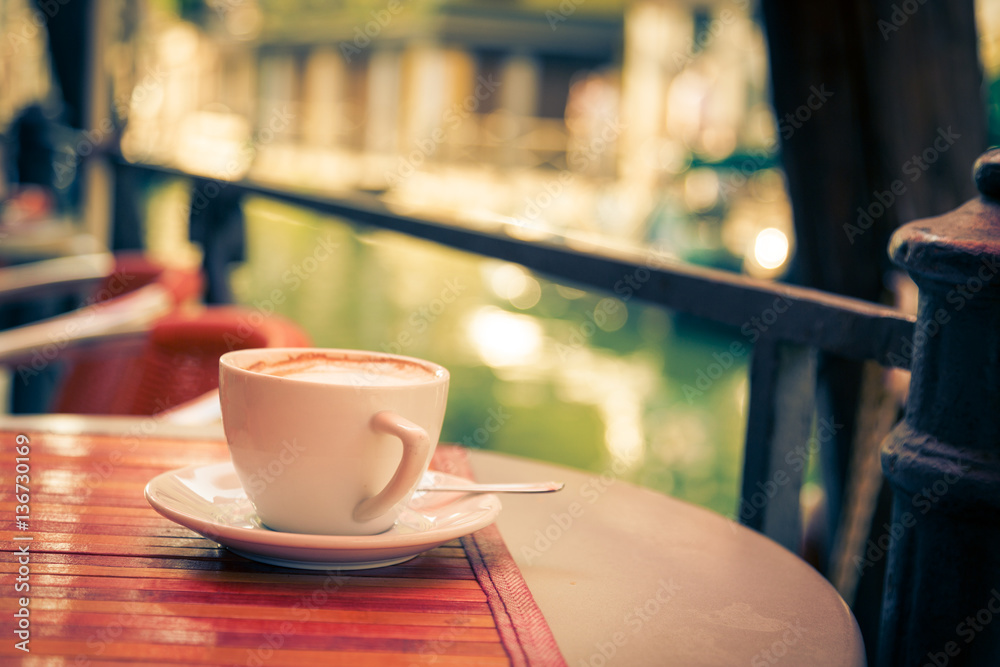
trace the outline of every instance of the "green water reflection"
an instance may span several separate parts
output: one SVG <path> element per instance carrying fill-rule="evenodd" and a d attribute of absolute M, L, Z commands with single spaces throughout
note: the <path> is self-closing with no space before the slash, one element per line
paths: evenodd
<path fill-rule="evenodd" d="M 641 279 L 600 294 L 554 283 L 507 263 L 482 258 L 389 232 L 367 229 L 267 200 L 253 198 L 245 203 L 248 232 L 247 262 L 233 272 L 233 289 L 239 302 L 276 310 L 300 323 L 320 346 L 384 350 L 431 359 L 451 369 L 452 381 L 442 440 L 522 455 L 622 477 L 727 514 L 732 513 L 737 498 L 746 402 L 746 358 L 737 356 L 723 373 L 731 343 L 747 341 L 735 330 L 711 328 L 639 302 Z M 630 463 L 621 475 L 611 472 L 615 459 Z"/>

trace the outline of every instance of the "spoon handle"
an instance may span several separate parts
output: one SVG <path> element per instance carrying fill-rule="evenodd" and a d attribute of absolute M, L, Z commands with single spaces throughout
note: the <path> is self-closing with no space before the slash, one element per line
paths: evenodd
<path fill-rule="evenodd" d="M 561 490 L 565 484 L 561 482 L 543 482 L 539 483 L 516 483 L 482 484 L 475 483 L 461 484 L 435 484 L 431 486 L 424 486 L 418 487 L 417 491 L 433 492 L 493 493 L 548 493 Z"/>

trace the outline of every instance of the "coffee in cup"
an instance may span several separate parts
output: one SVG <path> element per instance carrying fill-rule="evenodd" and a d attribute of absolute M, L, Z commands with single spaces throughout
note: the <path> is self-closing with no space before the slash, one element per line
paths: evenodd
<path fill-rule="evenodd" d="M 446 406 L 449 375 L 445 368 L 421 359 L 373 352 L 316 348 L 266 348 L 231 351 L 220 358 L 220 395 L 224 428 L 235 470 L 263 525 L 278 531 L 335 535 L 368 535 L 383 532 L 393 525 L 427 468 L 439 437 Z"/>

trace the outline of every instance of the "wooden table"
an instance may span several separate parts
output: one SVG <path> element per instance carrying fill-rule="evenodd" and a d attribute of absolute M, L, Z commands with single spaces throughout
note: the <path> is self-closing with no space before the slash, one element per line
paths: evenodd
<path fill-rule="evenodd" d="M 864 650 L 853 615 L 831 586 L 808 565 L 775 543 L 718 515 L 618 480 L 614 471 L 593 475 L 494 453 L 471 452 L 472 468 L 478 481 L 562 479 L 568 486 L 560 493 L 542 497 L 504 496 L 499 529 L 569 665 L 714 665 L 757 664 L 864 665 Z M 220 438 L 220 429 L 173 427 L 147 419 L 62 417 L 0 419 L 0 430 L 30 436 L 43 432 L 139 434 L 141 438 L 177 438 L 179 447 L 192 438 Z M 282 575 L 273 569 L 255 574 L 256 565 L 244 567 L 242 577 L 261 582 Z M 0 479 L 12 480 L 14 454 L 5 444 Z M 66 600 L 74 598 L 74 576 L 87 576 L 73 571 L 51 585 L 63 585 Z M 215 552 L 200 555 L 201 562 L 209 564 L 237 556 Z M 118 547 L 125 559 L 140 539 L 122 538 Z M 3 574 L 3 598 L 16 599 L 10 575 Z M 3 502 L 5 526 L 12 521 L 13 503 Z M 5 528 L 3 549 L 11 551 L 14 532 Z M 73 623 L 71 615 L 47 617 L 47 623 Z M 482 652 L 489 653 L 489 631 L 484 631 Z M 11 655 L 9 632 L 0 657 Z M 43 474 L 47 461 L 36 460 L 33 469 Z M 72 472 L 49 470 L 48 475 L 64 475 L 69 483 Z M 481 655 L 487 665 L 502 655 Z M 446 664 L 441 655 L 432 655 L 436 664 Z M 232 656 L 220 654 L 220 661 L 232 663 Z M 364 590 L 356 599 L 363 606 Z M 171 627 L 184 621 L 174 617 Z M 161 659 L 172 659 L 168 650 Z"/>

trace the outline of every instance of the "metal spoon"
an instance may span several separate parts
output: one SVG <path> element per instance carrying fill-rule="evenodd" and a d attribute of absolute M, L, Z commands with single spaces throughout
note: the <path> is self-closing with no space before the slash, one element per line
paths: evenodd
<path fill-rule="evenodd" d="M 417 491 L 432 492 L 492 493 L 548 493 L 558 491 L 564 487 L 564 483 L 551 481 L 536 483 L 513 483 L 483 484 L 470 482 L 458 484 L 435 484 L 417 487 Z"/>

